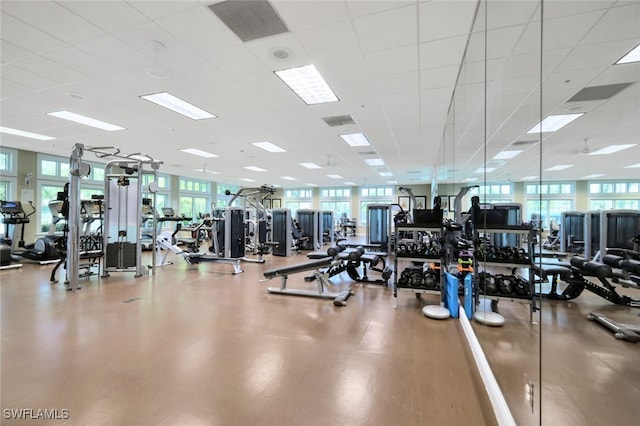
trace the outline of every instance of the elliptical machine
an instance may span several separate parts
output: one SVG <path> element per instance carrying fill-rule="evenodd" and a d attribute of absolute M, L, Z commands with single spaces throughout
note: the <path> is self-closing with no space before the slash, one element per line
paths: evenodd
<path fill-rule="evenodd" d="M 28 202 L 32 210 L 30 213 L 26 213 L 23 208 L 21 202 L 17 201 L 0 201 L 0 212 L 3 216 L 2 221 L 5 225 L 4 243 L 10 244 L 11 250 L 11 257 L 17 260 L 26 260 L 40 263 L 41 265 L 57 262 L 60 257 L 55 242 L 55 236 L 48 236 L 39 238 L 32 244 L 25 244 L 24 237 L 25 225 L 30 222 L 29 217 L 33 215 L 37 210 L 31 201 Z M 19 226 L 20 232 L 19 239 L 15 233 Z"/>

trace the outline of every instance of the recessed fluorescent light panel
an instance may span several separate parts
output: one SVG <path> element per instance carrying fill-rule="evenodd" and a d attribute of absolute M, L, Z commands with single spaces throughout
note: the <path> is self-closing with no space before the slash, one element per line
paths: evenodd
<path fill-rule="evenodd" d="M 585 113 L 575 113 L 573 114 L 553 115 L 549 116 L 542 120 L 542 122 L 537 124 L 526 133 L 531 134 L 542 132 L 552 132 L 556 131 L 570 123 L 584 114 Z"/>
<path fill-rule="evenodd" d="M 365 159 L 365 162 L 370 166 L 382 166 L 384 165 L 384 161 L 383 160 L 379 158 L 374 158 L 376 159 Z"/>
<path fill-rule="evenodd" d="M 344 185 L 352 185 L 352 186 L 356 184 L 353 182 L 344 182 Z"/>
<path fill-rule="evenodd" d="M 10 134 L 13 135 L 20 136 L 43 141 L 56 139 L 56 138 L 29 132 L 10 128 L 4 127 L 0 127 L 0 133 Z"/>
<path fill-rule="evenodd" d="M 381 176 L 384 177 L 390 177 L 394 175 L 390 172 L 382 172 L 378 174 Z"/>
<path fill-rule="evenodd" d="M 622 64 L 635 62 L 639 62 L 640 60 L 640 44 L 639 44 L 627 54 L 622 58 L 618 61 L 617 60 L 616 64 Z"/>
<path fill-rule="evenodd" d="M 245 166 L 244 168 L 248 170 L 254 171 L 257 172 L 264 172 L 268 170 L 266 170 L 256 166 Z"/>
<path fill-rule="evenodd" d="M 343 177 L 339 175 L 335 174 L 330 174 L 332 175 L 326 175 L 330 178 L 335 179 L 342 179 Z"/>
<path fill-rule="evenodd" d="M 67 111 L 58 111 L 56 112 L 45 113 L 48 115 L 67 120 L 92 127 L 97 128 L 108 131 L 113 131 L 124 130 L 125 128 L 118 126 L 105 122 L 88 117 L 77 114 Z"/>
<path fill-rule="evenodd" d="M 396 180 L 390 180 L 386 182 L 389 184 L 396 184 L 399 182 Z"/>
<path fill-rule="evenodd" d="M 313 65 L 310 65 L 278 71 L 274 73 L 287 84 L 297 95 L 301 97 L 306 104 L 310 105 L 338 101 L 337 97 Z"/>
<path fill-rule="evenodd" d="M 467 178 L 462 181 L 466 182 L 471 182 L 476 181 L 479 179 L 476 177 L 469 177 L 471 178 Z"/>
<path fill-rule="evenodd" d="M 494 171 L 495 169 L 496 171 L 496 167 L 492 167 L 486 168 L 483 167 L 476 170 L 475 173 L 489 173 Z"/>
<path fill-rule="evenodd" d="M 216 118 L 216 116 L 166 92 L 159 93 L 141 96 L 141 98 L 193 119 L 198 120 L 212 118 Z"/>
<path fill-rule="evenodd" d="M 547 171 L 559 171 L 567 169 L 571 167 L 573 167 L 573 165 L 558 165 L 545 169 Z"/>
<path fill-rule="evenodd" d="M 319 169 L 322 167 L 314 163 L 298 163 L 302 166 L 309 169 Z"/>
<path fill-rule="evenodd" d="M 640 163 L 638 163 L 633 165 L 627 166 L 624 167 L 626 168 L 640 168 Z"/>
<path fill-rule="evenodd" d="M 188 149 L 180 149 L 180 151 L 194 155 L 195 155 L 207 158 L 214 158 L 219 156 L 208 152 L 207 152 L 199 150 L 199 149 L 190 148 Z"/>
<path fill-rule="evenodd" d="M 507 150 L 499 153 L 492 159 L 497 160 L 508 160 L 513 158 L 523 152 L 522 150 Z"/>
<path fill-rule="evenodd" d="M 281 179 L 292 181 L 297 180 L 296 178 L 288 176 L 282 176 Z"/>
<path fill-rule="evenodd" d="M 610 154 L 624 150 L 632 147 L 638 145 L 636 144 L 623 144 L 621 145 L 611 145 L 607 147 L 599 149 L 593 152 L 591 152 L 587 155 L 601 155 Z"/>
<path fill-rule="evenodd" d="M 522 178 L 520 179 L 522 180 L 533 180 L 538 179 L 538 176 L 526 176 Z"/>
<path fill-rule="evenodd" d="M 605 174 L 590 174 L 592 175 L 583 176 L 582 179 L 590 179 L 602 177 L 607 175 Z"/>
<path fill-rule="evenodd" d="M 248 182 L 256 182 L 256 180 L 247 178 L 241 178 L 240 180 Z"/>
<path fill-rule="evenodd" d="M 366 137 L 363 133 L 355 133 L 351 134 L 345 134 L 339 135 L 348 145 L 352 147 L 365 146 L 370 146 L 370 143 Z"/>
<path fill-rule="evenodd" d="M 269 152 L 275 153 L 286 152 L 288 152 L 286 150 L 270 142 L 256 142 L 251 144 Z"/>
<path fill-rule="evenodd" d="M 307 183 L 304 185 L 313 187 L 317 186 L 317 184 L 311 183 Z"/>

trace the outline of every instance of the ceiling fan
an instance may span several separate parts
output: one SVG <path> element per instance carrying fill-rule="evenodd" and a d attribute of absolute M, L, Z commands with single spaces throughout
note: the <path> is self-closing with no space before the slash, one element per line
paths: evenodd
<path fill-rule="evenodd" d="M 327 155 L 327 161 L 325 165 L 325 168 L 332 168 L 337 167 L 337 164 L 331 161 L 331 159 L 330 155 Z"/>
<path fill-rule="evenodd" d="M 586 155 L 592 152 L 592 149 L 589 147 L 588 142 L 588 138 L 584 138 L 584 146 L 580 151 L 579 149 L 578 154 L 585 155 Z"/>

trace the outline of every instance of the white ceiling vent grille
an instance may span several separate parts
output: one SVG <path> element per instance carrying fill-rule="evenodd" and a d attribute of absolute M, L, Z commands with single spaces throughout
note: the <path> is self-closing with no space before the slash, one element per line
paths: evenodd
<path fill-rule="evenodd" d="M 283 33 L 289 32 L 288 28 L 268 1 L 264 0 L 228 0 L 213 4 L 207 6 L 244 42 Z"/>

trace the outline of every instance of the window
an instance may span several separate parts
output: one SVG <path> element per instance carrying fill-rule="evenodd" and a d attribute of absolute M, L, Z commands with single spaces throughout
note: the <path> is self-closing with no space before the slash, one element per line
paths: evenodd
<path fill-rule="evenodd" d="M 220 208 L 224 208 L 228 206 L 228 203 L 234 195 L 226 195 L 226 191 L 228 190 L 230 194 L 234 194 L 238 192 L 240 188 L 239 186 L 230 185 L 218 183 L 217 188 L 216 203 L 216 207 Z M 237 200 L 233 203 L 237 205 Z"/>
<path fill-rule="evenodd" d="M 302 209 L 313 209 L 313 189 L 285 189 L 284 192 L 284 207 L 290 209 L 293 217 L 297 217 L 297 210 Z"/>
<path fill-rule="evenodd" d="M 509 183 L 496 183 L 494 184 L 480 185 L 479 188 L 474 188 L 469 191 L 470 194 L 480 196 L 480 203 L 507 203 L 513 201 L 513 185 Z"/>
<path fill-rule="evenodd" d="M 565 211 L 570 211 L 574 208 L 575 198 L 575 184 L 570 182 L 551 182 L 553 183 L 535 184 L 525 184 L 525 210 L 523 220 L 532 220 L 540 218 L 542 229 L 548 229 L 551 219 L 561 224 L 561 213 Z"/>
<path fill-rule="evenodd" d="M 589 210 L 608 210 L 613 209 L 636 210 L 640 209 L 640 181 L 628 181 L 626 182 L 589 182 L 588 188 L 589 194 Z"/>
<path fill-rule="evenodd" d="M 384 186 L 382 187 L 364 187 L 360 188 L 360 207 L 359 216 L 360 214 L 359 223 L 361 225 L 366 225 L 367 213 L 368 204 L 390 204 L 394 203 L 393 192 L 393 188 L 389 186 Z"/>
<path fill-rule="evenodd" d="M 0 200 L 11 201 L 16 198 L 17 170 L 16 164 L 17 162 L 17 151 L 13 149 L 2 147 L 0 147 Z M 5 227 L 0 221 L 0 235 L 4 235 Z"/>
<path fill-rule="evenodd" d="M 154 175 L 150 173 L 144 173 L 142 176 L 143 198 L 153 199 L 153 194 L 148 192 L 148 185 L 155 180 L 158 190 L 155 195 L 155 202 L 154 209 L 158 212 L 164 207 L 170 207 L 170 200 L 171 178 L 169 175 L 157 174 L 154 180 Z M 142 228 L 149 232 L 153 225 L 152 220 L 143 221 Z M 172 225 L 168 221 L 165 225 Z"/>
<path fill-rule="evenodd" d="M 49 202 L 57 200 L 57 193 L 63 191 L 65 183 L 69 181 L 69 159 L 64 157 L 60 157 L 42 154 L 38 154 L 38 189 L 39 199 L 37 215 L 37 222 L 40 232 L 49 233 L 52 222 L 52 215 L 49 206 Z M 91 170 L 89 176 L 81 179 L 80 190 L 80 200 L 86 200 L 91 199 L 92 195 L 104 195 L 104 186 L 105 172 L 104 165 L 99 163 L 87 162 L 90 166 Z"/>
<path fill-rule="evenodd" d="M 284 190 L 284 197 L 287 198 L 312 198 L 312 190 L 310 189 L 292 189 L 288 190 Z"/>
<path fill-rule="evenodd" d="M 351 188 L 322 188 L 320 191 L 320 206 L 321 210 L 333 211 L 335 219 L 340 221 L 340 218 L 347 218 L 351 217 Z"/>
<path fill-rule="evenodd" d="M 640 210 L 640 200 L 636 199 L 635 200 L 629 199 L 590 199 L 589 204 L 589 210 L 609 210 L 613 209 L 628 210 Z"/>
<path fill-rule="evenodd" d="M 185 215 L 186 217 L 197 218 L 198 214 L 210 212 L 211 182 L 193 179 L 180 178 L 179 185 L 179 214 Z"/>
<path fill-rule="evenodd" d="M 537 199 L 534 200 L 530 199 L 526 201 L 526 217 L 530 220 L 535 217 L 539 217 L 541 221 L 543 229 L 548 229 L 549 225 L 552 220 L 559 224 L 561 221 L 561 213 L 567 211 L 571 211 L 573 207 L 573 200 L 569 199 L 544 199 L 541 201 Z"/>
<path fill-rule="evenodd" d="M 17 176 L 17 169 L 16 165 L 17 161 L 17 150 L 3 147 L 0 147 L 0 175 L 5 176 Z"/>

